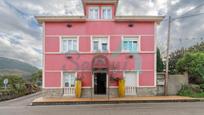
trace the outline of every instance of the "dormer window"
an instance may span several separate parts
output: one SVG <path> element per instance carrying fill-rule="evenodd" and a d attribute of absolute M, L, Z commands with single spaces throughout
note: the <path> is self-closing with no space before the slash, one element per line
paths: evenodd
<path fill-rule="evenodd" d="M 89 6 L 88 9 L 88 18 L 92 20 L 97 20 L 101 19 L 104 20 L 108 20 L 112 19 L 113 16 L 111 15 L 113 14 L 112 11 L 112 7 L 110 6 Z"/>
<path fill-rule="evenodd" d="M 112 7 L 104 6 L 103 8 L 102 6 L 101 18 L 104 19 L 112 19 Z"/>
<path fill-rule="evenodd" d="M 89 7 L 89 19 L 99 19 L 99 7 Z"/>

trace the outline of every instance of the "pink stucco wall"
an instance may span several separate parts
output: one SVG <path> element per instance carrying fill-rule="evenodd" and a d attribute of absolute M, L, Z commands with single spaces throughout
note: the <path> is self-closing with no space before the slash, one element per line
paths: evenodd
<path fill-rule="evenodd" d="M 129 23 L 123 22 L 105 21 L 88 21 L 84 23 L 83 22 L 79 23 L 46 23 L 45 28 L 46 35 L 154 35 L 154 22 L 136 22 L 134 23 L 134 27 L 131 28 L 129 27 L 128 26 Z M 68 24 L 72 24 L 72 28 L 68 28 L 66 25 Z"/>
<path fill-rule="evenodd" d="M 45 77 L 44 75 L 45 79 L 44 77 L 45 81 L 44 80 L 45 83 L 45 87 L 61 87 L 61 76 L 60 72 L 45 72 Z"/>
<path fill-rule="evenodd" d="M 45 23 L 45 80 L 44 78 L 45 87 L 61 87 L 61 78 L 60 71 L 77 70 L 75 71 L 84 70 L 91 70 L 91 62 L 94 55 L 90 53 L 91 49 L 91 35 L 106 35 L 110 37 L 110 53 L 105 54 L 108 58 L 110 62 L 110 65 L 114 63 L 119 63 L 118 70 L 135 70 L 140 65 L 139 69 L 141 70 L 139 77 L 139 86 L 155 86 L 155 62 L 154 64 L 155 58 L 155 49 L 154 26 L 154 22 L 133 22 L 134 26 L 132 28 L 128 27 L 129 23 L 125 22 L 103 21 L 86 21 L 88 22 L 72 23 L 68 23 L 73 25 L 71 29 L 66 26 L 68 24 L 67 22 L 61 23 L 55 23 L 53 22 Z M 120 52 L 121 40 L 123 35 L 137 35 L 141 36 L 140 43 L 141 48 L 141 52 L 137 54 L 131 54 L 134 55 L 138 55 L 133 58 L 129 58 L 130 54 L 124 53 L 119 54 L 117 53 L 111 54 L 111 52 Z M 60 54 L 60 36 L 73 36 L 75 35 L 79 37 L 79 51 L 84 53 L 74 54 L 72 59 L 67 59 L 64 54 Z M 83 83 L 82 83 L 84 87 L 91 87 L 91 72 L 84 72 L 85 78 L 83 78 Z M 115 76 L 123 77 L 122 72 L 118 72 Z M 117 83 L 112 82 L 111 85 L 113 86 L 117 86 Z M 49 72 L 54 71 L 56 72 Z M 80 75 L 80 73 L 77 74 Z"/>

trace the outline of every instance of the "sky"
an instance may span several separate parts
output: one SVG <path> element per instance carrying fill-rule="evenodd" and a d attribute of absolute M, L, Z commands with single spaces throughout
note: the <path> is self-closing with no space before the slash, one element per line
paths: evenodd
<path fill-rule="evenodd" d="M 4 57 L 16 59 L 33 65 L 40 68 L 42 67 L 42 27 L 37 22 L 34 17 L 38 15 L 68 15 L 66 16 L 75 15 L 83 15 L 83 10 L 81 0 L 48 0 L 29 0 L 0 0 L 0 57 Z M 170 16 L 175 20 L 172 22 L 171 37 L 170 51 L 174 51 L 177 49 L 184 47 L 188 47 L 199 42 L 204 41 L 203 36 L 204 38 L 204 19 L 203 21 L 204 15 L 204 0 L 119 0 L 117 15 L 151 15 L 158 16 L 156 15 L 166 16 L 163 22 L 158 25 L 157 40 L 158 47 L 161 49 L 162 54 L 165 54 L 167 34 L 167 26 L 168 22 L 167 17 Z"/>

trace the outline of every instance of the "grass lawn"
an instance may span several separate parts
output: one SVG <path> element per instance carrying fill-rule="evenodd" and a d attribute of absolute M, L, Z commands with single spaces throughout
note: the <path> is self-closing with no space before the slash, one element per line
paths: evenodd
<path fill-rule="evenodd" d="M 196 93 L 191 95 L 191 97 L 196 98 L 204 98 L 204 92 L 200 92 L 202 93 Z"/>

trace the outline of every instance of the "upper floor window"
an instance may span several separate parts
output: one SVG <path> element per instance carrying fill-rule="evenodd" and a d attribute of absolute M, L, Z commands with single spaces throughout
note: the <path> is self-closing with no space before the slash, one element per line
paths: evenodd
<path fill-rule="evenodd" d="M 108 50 L 108 38 L 104 37 L 94 37 L 92 41 L 92 51 L 96 52 L 100 51 L 99 52 L 101 51 L 102 52 L 107 52 Z"/>
<path fill-rule="evenodd" d="M 102 11 L 101 18 L 104 19 L 112 19 L 112 7 L 102 7 Z"/>
<path fill-rule="evenodd" d="M 78 51 L 78 43 L 76 42 L 78 42 L 77 38 L 73 37 L 74 38 L 68 37 L 63 37 L 62 40 L 62 44 L 61 48 L 62 46 L 62 51 L 63 53 L 68 52 L 74 52 Z"/>
<path fill-rule="evenodd" d="M 89 19 L 99 19 L 99 7 L 89 7 Z"/>
<path fill-rule="evenodd" d="M 139 42 L 137 41 L 139 41 L 137 37 L 136 38 L 134 37 L 124 37 L 123 39 L 122 46 L 122 50 L 126 52 L 138 52 L 139 50 Z"/>

